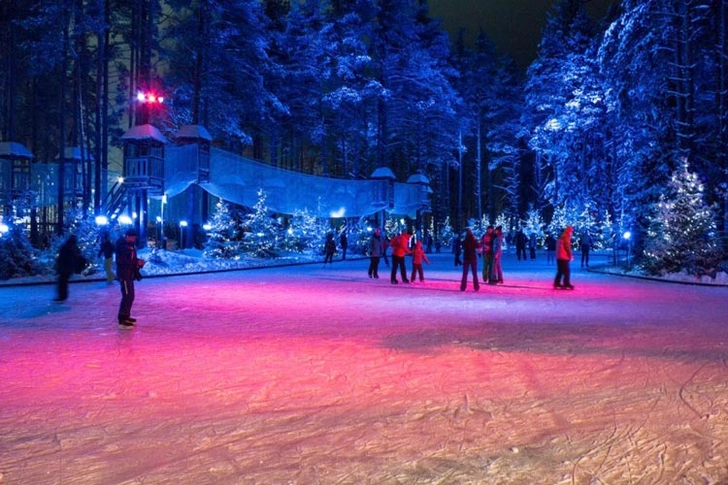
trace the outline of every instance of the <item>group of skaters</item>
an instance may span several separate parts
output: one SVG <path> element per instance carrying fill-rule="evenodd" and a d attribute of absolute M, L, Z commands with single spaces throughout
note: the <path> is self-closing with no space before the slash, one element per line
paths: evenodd
<path fill-rule="evenodd" d="M 466 291 L 468 284 L 469 274 L 472 274 L 473 290 L 478 291 L 480 287 L 480 281 L 478 277 L 478 258 L 483 258 L 482 283 L 492 285 L 503 284 L 502 257 L 504 245 L 504 237 L 502 226 L 488 226 L 485 233 L 478 240 L 471 229 L 467 229 L 464 238 L 455 240 L 455 266 L 462 266 L 462 276 L 459 290 Z M 390 240 L 383 235 L 380 228 L 376 228 L 371 236 L 367 250 L 370 260 L 368 271 L 369 278 L 379 279 L 378 271 L 380 260 L 384 258 L 388 267 L 387 252 L 391 247 L 392 253 L 390 280 L 392 284 L 398 284 L 398 272 L 403 283 L 419 280 L 424 281 L 423 263 L 431 264 L 419 239 L 411 246 L 410 241 L 413 236 L 411 232 L 404 232 L 395 236 Z M 573 259 L 573 252 L 571 240 L 573 233 L 573 226 L 568 226 L 557 239 L 547 240 L 547 254 L 550 250 L 556 261 L 557 271 L 553 285 L 555 289 L 574 289 L 570 279 L 570 264 Z M 412 272 L 408 279 L 405 261 L 406 255 L 412 255 Z M 584 250 L 582 245 L 582 267 L 584 263 Z M 586 264 L 588 267 L 588 249 L 586 249 Z M 554 249 L 549 248 L 550 243 Z"/>
<path fill-rule="evenodd" d="M 117 316 L 120 328 L 133 328 L 137 320 L 130 314 L 135 297 L 135 289 L 134 282 L 142 279 L 140 271 L 146 261 L 137 257 L 136 249 L 137 231 L 131 227 L 113 244 L 108 233 L 102 233 L 98 255 L 103 257 L 107 284 L 112 284 L 115 279 L 119 282 L 121 291 L 121 299 Z M 88 264 L 80 251 L 76 235 L 71 234 L 60 248 L 56 261 L 57 285 L 57 296 L 54 301 L 60 303 L 66 301 L 68 297 L 68 286 L 71 275 L 82 273 Z M 114 256 L 116 260 L 116 273 L 112 268 Z"/>

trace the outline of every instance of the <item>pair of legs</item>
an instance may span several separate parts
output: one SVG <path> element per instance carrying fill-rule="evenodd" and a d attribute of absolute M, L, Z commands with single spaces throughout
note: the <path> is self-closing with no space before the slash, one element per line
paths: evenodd
<path fill-rule="evenodd" d="M 493 267 L 493 255 L 486 253 L 483 259 L 484 260 L 483 265 L 482 279 L 484 283 L 487 283 L 491 278 Z"/>
<path fill-rule="evenodd" d="M 68 297 L 68 290 L 71 274 L 66 272 L 58 274 L 57 289 L 57 297 L 55 301 L 65 301 Z"/>
<path fill-rule="evenodd" d="M 107 282 L 107 284 L 111 284 L 115 278 L 115 275 L 112 269 L 113 262 L 113 258 L 105 258 L 104 263 L 104 268 L 106 276 Z"/>
<path fill-rule="evenodd" d="M 503 277 L 502 266 L 500 257 L 494 257 L 493 261 L 493 265 L 492 269 L 489 283 L 492 284 L 503 283 Z"/>
<path fill-rule="evenodd" d="M 570 262 L 567 260 L 561 260 L 557 259 L 557 273 L 554 282 L 554 287 L 558 287 L 571 288 L 572 286 L 570 282 Z"/>
<path fill-rule="evenodd" d="M 416 280 L 416 276 L 419 276 L 419 281 L 422 282 L 424 281 L 424 277 L 423 266 L 421 263 L 417 264 L 413 263 L 413 267 L 410 280 L 415 281 Z"/>
<path fill-rule="evenodd" d="M 120 280 L 121 296 L 121 301 L 118 316 L 119 322 L 126 321 L 131 318 L 131 310 L 135 297 L 134 280 Z"/>
<path fill-rule="evenodd" d="M 472 272 L 473 280 L 473 286 L 475 291 L 479 291 L 479 286 L 477 266 L 477 259 L 475 260 L 465 260 L 463 264 L 463 271 L 460 288 L 461 291 L 465 291 L 467 287 L 468 272 Z"/>
<path fill-rule="evenodd" d="M 370 259 L 370 263 L 368 271 L 368 274 L 370 278 L 379 278 L 378 272 L 378 268 L 380 260 L 380 257 L 376 256 L 371 256 Z"/>
<path fill-rule="evenodd" d="M 399 256 L 392 255 L 391 281 L 393 283 L 397 283 L 397 270 L 399 269 L 403 283 L 409 283 L 409 280 L 407 279 L 407 275 L 404 258 Z"/>

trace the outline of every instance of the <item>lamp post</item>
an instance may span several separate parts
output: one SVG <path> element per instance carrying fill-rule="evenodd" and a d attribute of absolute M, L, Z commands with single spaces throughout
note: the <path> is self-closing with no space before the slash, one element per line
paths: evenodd
<path fill-rule="evenodd" d="M 187 221 L 183 220 L 182 219 L 179 223 L 180 229 L 180 249 L 184 249 L 185 248 L 184 239 L 184 233 L 188 225 Z"/>
<path fill-rule="evenodd" d="M 161 202 L 160 215 L 159 220 L 161 229 L 160 230 L 160 238 L 163 250 L 166 250 L 166 240 L 164 232 L 164 207 L 167 202 L 167 196 L 165 192 L 162 197 Z"/>

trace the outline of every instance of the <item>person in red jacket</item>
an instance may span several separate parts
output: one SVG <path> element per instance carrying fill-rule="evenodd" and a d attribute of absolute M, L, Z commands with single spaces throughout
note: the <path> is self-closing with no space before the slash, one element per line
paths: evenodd
<path fill-rule="evenodd" d="M 413 267 L 411 275 L 410 281 L 415 281 L 417 274 L 419 277 L 419 281 L 424 282 L 423 262 L 424 260 L 429 266 L 430 262 L 426 255 L 422 245 L 421 241 L 418 240 L 412 252 L 413 258 Z"/>
<path fill-rule="evenodd" d="M 405 256 L 411 253 L 409 246 L 409 242 L 410 234 L 406 233 L 402 233 L 392 238 L 390 245 L 392 248 L 392 257 L 391 280 L 391 284 L 399 284 L 396 277 L 398 268 L 400 270 L 402 281 L 408 284 L 407 273 L 405 265 Z"/>
<path fill-rule="evenodd" d="M 570 263 L 573 259 L 573 255 L 571 239 L 573 232 L 573 227 L 568 225 L 557 241 L 556 248 L 557 273 L 554 282 L 554 288 L 574 289 L 574 287 L 570 281 Z"/>

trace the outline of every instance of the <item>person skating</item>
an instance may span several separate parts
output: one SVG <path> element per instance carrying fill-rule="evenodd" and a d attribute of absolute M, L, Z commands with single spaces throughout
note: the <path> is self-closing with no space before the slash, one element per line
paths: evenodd
<path fill-rule="evenodd" d="M 340 238 L 340 245 L 342 249 L 342 260 L 345 260 L 348 246 L 348 240 L 346 230 L 346 228 L 344 228 L 341 233 Z"/>
<path fill-rule="evenodd" d="M 519 228 L 516 234 L 515 239 L 517 258 L 520 262 L 523 257 L 524 262 L 527 258 L 526 253 L 526 246 L 528 241 L 527 237 L 523 231 L 523 229 Z"/>
<path fill-rule="evenodd" d="M 326 237 L 324 248 L 325 255 L 324 266 L 328 263 L 333 264 L 333 257 L 336 250 L 336 246 L 333 233 L 328 233 Z"/>
<path fill-rule="evenodd" d="M 394 236 L 390 242 L 392 250 L 391 284 L 398 284 L 397 277 L 397 270 L 399 269 L 403 283 L 409 283 L 405 263 L 405 256 L 411 253 L 408 247 L 409 245 L 409 234 L 405 233 Z"/>
<path fill-rule="evenodd" d="M 477 266 L 477 262 L 478 258 L 477 253 L 479 245 L 478 241 L 473 234 L 471 229 L 467 229 L 465 237 L 462 243 L 463 251 L 463 269 L 460 290 L 465 291 L 467 287 L 468 272 L 472 272 L 473 280 L 473 287 L 475 291 L 479 291 L 479 286 Z"/>
<path fill-rule="evenodd" d="M 486 232 L 481 239 L 481 249 L 483 257 L 483 265 L 482 278 L 484 285 L 490 281 L 493 265 L 493 240 L 495 236 L 493 225 L 488 225 Z"/>
<path fill-rule="evenodd" d="M 589 261 L 590 251 L 592 244 L 592 238 L 588 231 L 584 231 L 581 236 L 580 241 L 581 263 L 581 267 L 589 267 Z"/>
<path fill-rule="evenodd" d="M 72 274 L 81 272 L 85 263 L 77 243 L 77 237 L 74 235 L 70 235 L 60 248 L 56 262 L 57 284 L 57 296 L 53 301 L 60 302 L 67 300 L 69 283 Z"/>
<path fill-rule="evenodd" d="M 115 249 L 108 232 L 102 233 L 100 248 L 97 255 L 104 257 L 104 268 L 106 276 L 107 284 L 111 285 L 115 279 L 115 275 L 113 271 L 113 258 Z"/>
<path fill-rule="evenodd" d="M 573 226 L 567 226 L 557 241 L 556 248 L 557 273 L 554 282 L 554 288 L 574 289 L 574 287 L 570 281 L 570 263 L 573 259 L 573 254 L 571 240 L 573 230 Z"/>
<path fill-rule="evenodd" d="M 545 242 L 547 254 L 547 263 L 550 264 L 554 262 L 554 258 L 556 246 L 556 240 L 552 234 L 548 233 L 546 237 Z"/>
<path fill-rule="evenodd" d="M 430 262 L 426 254 L 422 245 L 421 241 L 418 240 L 412 252 L 413 258 L 413 267 L 411 275 L 410 280 L 414 282 L 417 276 L 419 276 L 419 281 L 424 282 L 423 260 L 424 260 L 429 266 Z"/>
<path fill-rule="evenodd" d="M 385 242 L 381 236 L 381 232 L 380 228 L 376 228 L 371 238 L 370 238 L 368 251 L 370 258 L 370 264 L 368 270 L 368 277 L 378 279 L 379 277 L 378 272 L 378 268 L 381 256 L 386 248 L 384 246 Z"/>
<path fill-rule="evenodd" d="M 489 284 L 493 285 L 498 284 L 503 284 L 502 259 L 503 241 L 504 237 L 502 229 L 502 226 L 497 226 L 494 232 L 493 245 L 493 264 Z"/>
<path fill-rule="evenodd" d="M 135 229 L 131 228 L 126 231 L 124 236 L 118 239 L 115 247 L 117 279 L 119 280 L 121 292 L 121 300 L 118 315 L 118 323 L 121 328 L 130 328 L 135 325 L 136 319 L 131 316 L 131 311 L 135 298 L 135 281 L 140 280 L 141 276 L 140 270 L 145 264 L 144 260 L 137 258 L 136 245 L 137 234 Z"/>

